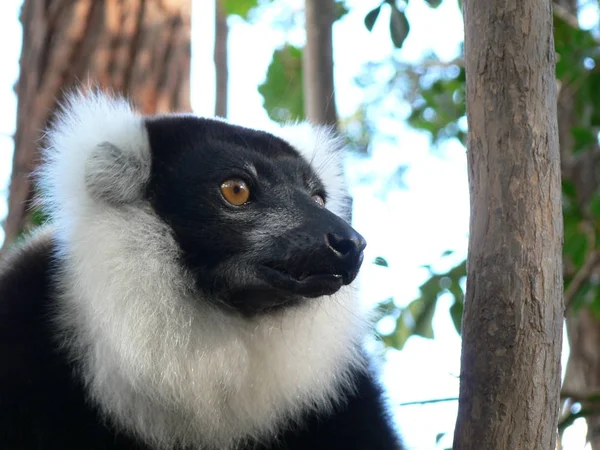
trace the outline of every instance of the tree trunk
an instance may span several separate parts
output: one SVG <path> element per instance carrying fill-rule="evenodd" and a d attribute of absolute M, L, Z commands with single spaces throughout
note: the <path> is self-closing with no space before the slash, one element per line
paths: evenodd
<path fill-rule="evenodd" d="M 336 126 L 337 119 L 334 90 L 333 63 L 332 28 L 335 17 L 334 0 L 306 0 L 305 5 L 306 27 L 306 44 L 303 55 L 303 75 L 306 116 L 309 121 L 318 124 L 325 124 Z"/>
<path fill-rule="evenodd" d="M 228 94 L 228 35 L 229 33 L 227 21 L 227 16 L 222 5 L 223 0 L 215 0 L 215 33 L 214 56 L 216 84 L 215 116 L 227 118 Z"/>
<path fill-rule="evenodd" d="M 97 86 L 128 95 L 143 113 L 159 113 L 173 110 L 190 111 L 189 86 L 190 44 L 190 0 L 133 0 L 129 1 L 109 0 L 25 0 L 21 13 L 23 28 L 23 45 L 20 63 L 20 76 L 16 89 L 18 97 L 17 122 L 13 168 L 9 193 L 9 212 L 5 224 L 5 245 L 10 244 L 29 223 L 27 208 L 33 194 L 30 175 L 37 165 L 39 141 L 56 104 L 71 87 L 83 84 Z"/>
<path fill-rule="evenodd" d="M 463 326 L 462 360 L 459 410 L 454 442 L 454 450 L 506 450 L 533 449 L 546 450 L 555 448 L 559 401 L 563 306 L 561 185 L 556 107 L 555 62 L 551 6 L 550 1 L 522 0 L 515 2 L 465 0 L 464 5 L 469 143 L 468 155 L 471 209 L 467 288 Z"/>

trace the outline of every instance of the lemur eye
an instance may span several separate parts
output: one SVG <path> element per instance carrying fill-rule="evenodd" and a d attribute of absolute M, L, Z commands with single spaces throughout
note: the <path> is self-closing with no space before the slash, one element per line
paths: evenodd
<path fill-rule="evenodd" d="M 321 206 L 324 206 L 325 204 L 325 202 L 322 196 L 317 194 L 316 194 L 312 196 L 312 198 L 315 202 Z"/>
<path fill-rule="evenodd" d="M 240 206 L 248 202 L 250 195 L 250 190 L 246 183 L 240 179 L 229 179 L 222 183 L 220 188 L 223 196 L 227 202 L 235 206 Z"/>

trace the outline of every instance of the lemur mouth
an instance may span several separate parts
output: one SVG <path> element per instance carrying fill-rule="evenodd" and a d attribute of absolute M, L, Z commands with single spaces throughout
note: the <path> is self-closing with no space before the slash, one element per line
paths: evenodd
<path fill-rule="evenodd" d="M 334 270 L 322 270 L 311 272 L 301 272 L 297 274 L 293 274 L 280 264 L 276 263 L 268 263 L 263 265 L 261 271 L 267 282 L 274 288 L 298 295 L 311 298 L 327 295 L 331 295 L 338 291 L 342 286 L 351 283 L 358 273 L 342 272 L 338 272 Z"/>

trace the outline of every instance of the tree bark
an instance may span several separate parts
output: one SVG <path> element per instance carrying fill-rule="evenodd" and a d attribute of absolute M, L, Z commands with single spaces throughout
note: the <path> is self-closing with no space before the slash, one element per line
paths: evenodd
<path fill-rule="evenodd" d="M 563 306 L 562 254 L 562 227 L 560 161 L 556 112 L 557 99 L 551 3 L 547 0 L 522 0 L 515 2 L 466 0 L 464 4 L 467 89 L 467 112 L 469 124 L 468 156 L 471 209 L 467 288 L 463 326 L 462 362 L 458 420 L 454 438 L 454 449 L 518 450 L 555 449 L 559 402 Z"/>
<path fill-rule="evenodd" d="M 333 65 L 332 27 L 335 17 L 335 7 L 334 0 L 306 0 L 305 5 L 306 27 L 306 44 L 303 55 L 303 76 L 306 116 L 309 121 L 318 124 L 337 125 L 337 116 L 334 91 Z"/>
<path fill-rule="evenodd" d="M 229 31 L 227 21 L 227 16 L 222 5 L 223 0 L 215 0 L 215 33 L 214 58 L 216 82 L 215 116 L 227 118 L 228 94 L 228 37 Z"/>
<path fill-rule="evenodd" d="M 5 224 L 5 246 L 13 242 L 22 230 L 28 227 L 28 205 L 32 197 L 31 173 L 37 165 L 39 141 L 55 106 L 72 86 L 91 85 L 125 94 L 145 113 L 159 113 L 173 110 L 189 111 L 190 21 L 190 0 L 133 0 L 129 1 L 109 0 L 26 0 L 22 6 L 23 45 L 20 63 L 20 77 L 16 87 L 18 98 L 17 121 L 13 167 L 9 192 L 9 211 Z"/>

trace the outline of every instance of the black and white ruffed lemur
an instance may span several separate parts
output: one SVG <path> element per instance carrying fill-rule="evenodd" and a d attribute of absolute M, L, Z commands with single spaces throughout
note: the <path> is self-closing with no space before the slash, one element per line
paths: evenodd
<path fill-rule="evenodd" d="M 47 134 L 47 146 L 37 178 L 42 208 L 52 220 L 6 256 L 0 266 L 0 448 L 4 450 L 174 450 L 395 450 L 402 449 L 362 342 L 370 331 L 369 317 L 359 303 L 353 283 L 362 264 L 365 241 L 345 220 L 346 196 L 341 164 L 341 141 L 327 129 L 303 123 L 282 127 L 273 134 L 232 125 L 226 121 L 179 114 L 145 117 L 135 112 L 127 101 L 100 93 L 71 94 Z"/>

